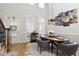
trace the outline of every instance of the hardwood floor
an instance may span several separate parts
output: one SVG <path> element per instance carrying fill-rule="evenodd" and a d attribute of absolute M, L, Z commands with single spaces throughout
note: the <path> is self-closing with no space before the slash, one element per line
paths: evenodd
<path fill-rule="evenodd" d="M 16 55 L 19 56 L 25 56 L 31 54 L 30 50 L 29 52 L 29 48 L 28 44 L 30 43 L 16 43 L 18 44 L 13 44 L 11 47 L 11 51 L 16 51 Z"/>

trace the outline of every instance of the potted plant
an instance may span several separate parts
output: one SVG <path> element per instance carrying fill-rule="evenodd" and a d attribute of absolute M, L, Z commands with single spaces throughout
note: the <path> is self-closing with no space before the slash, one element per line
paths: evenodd
<path fill-rule="evenodd" d="M 49 31 L 48 35 L 49 37 L 54 36 L 54 31 Z"/>

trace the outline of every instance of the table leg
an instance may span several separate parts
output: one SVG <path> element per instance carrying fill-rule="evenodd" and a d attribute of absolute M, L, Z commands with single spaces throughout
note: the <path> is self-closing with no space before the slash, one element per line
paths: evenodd
<path fill-rule="evenodd" d="M 53 53 L 53 43 L 51 43 L 51 53 Z"/>

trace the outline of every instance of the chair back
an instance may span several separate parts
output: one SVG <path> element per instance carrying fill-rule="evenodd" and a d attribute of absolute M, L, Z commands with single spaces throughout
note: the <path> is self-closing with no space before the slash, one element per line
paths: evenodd
<path fill-rule="evenodd" d="M 57 46 L 58 50 L 59 50 L 63 53 L 67 55 L 74 55 L 76 52 L 78 48 L 78 44 L 72 43 L 68 44 L 61 44 Z"/>
<path fill-rule="evenodd" d="M 40 39 L 41 40 L 37 40 L 37 43 L 39 47 L 45 48 L 49 48 L 50 47 L 50 43 L 49 45 L 48 41 L 44 41 Z"/>

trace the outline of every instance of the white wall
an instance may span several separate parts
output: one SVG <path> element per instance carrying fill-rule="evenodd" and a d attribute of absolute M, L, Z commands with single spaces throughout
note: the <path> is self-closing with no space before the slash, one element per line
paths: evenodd
<path fill-rule="evenodd" d="M 38 29 L 38 19 L 39 17 L 44 17 L 46 21 L 45 23 L 46 23 L 46 25 L 45 25 L 46 28 L 45 28 L 45 32 L 47 32 L 47 19 L 48 19 L 48 16 L 49 14 L 48 14 L 48 7 L 45 8 L 40 8 L 40 7 L 38 7 L 38 4 L 35 5 L 35 6 L 32 6 L 32 5 L 26 3 L 4 3 L 4 4 L 2 3 L 0 4 L 0 16 L 6 17 L 5 16 L 9 15 L 9 16 L 15 16 L 18 17 L 18 23 L 17 24 L 18 24 L 17 36 L 12 38 L 12 43 L 24 42 L 27 41 L 26 37 L 27 38 L 26 32 L 28 31 L 26 30 L 26 21 L 28 17 L 27 16 L 29 15 L 34 17 L 34 20 L 35 20 L 35 27 L 36 27 L 36 29 Z M 27 18 L 26 17 L 27 17 Z"/>
<path fill-rule="evenodd" d="M 53 3 L 50 3 L 49 6 L 49 19 L 53 17 Z"/>
<path fill-rule="evenodd" d="M 53 6 L 53 17 L 54 19 L 56 15 L 57 17 L 58 13 L 63 12 L 77 8 L 78 8 L 78 23 L 72 24 L 71 25 L 66 27 L 62 26 L 54 26 L 53 29 L 55 32 L 56 33 L 71 34 L 77 35 L 78 34 L 79 36 L 79 4 L 75 3 L 54 3 Z"/>

